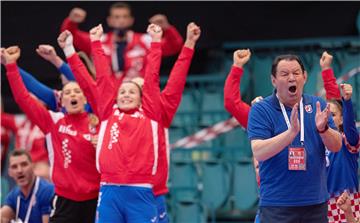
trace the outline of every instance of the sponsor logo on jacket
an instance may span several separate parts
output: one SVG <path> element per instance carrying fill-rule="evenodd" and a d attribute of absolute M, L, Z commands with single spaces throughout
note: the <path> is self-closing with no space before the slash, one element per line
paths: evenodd
<path fill-rule="evenodd" d="M 60 125 L 59 128 L 59 132 L 62 133 L 67 134 L 72 136 L 76 136 L 77 135 L 77 131 L 71 130 L 72 125 L 66 125 L 68 126 Z"/>

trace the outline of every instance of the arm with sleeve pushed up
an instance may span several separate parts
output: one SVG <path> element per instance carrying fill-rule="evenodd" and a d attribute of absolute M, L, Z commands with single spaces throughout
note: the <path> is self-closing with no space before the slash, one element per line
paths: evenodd
<path fill-rule="evenodd" d="M 330 69 L 326 69 L 321 72 L 325 90 L 326 94 L 326 99 L 328 100 L 332 99 L 336 99 L 340 100 L 341 98 L 340 90 L 336 82 L 336 79 L 334 74 L 333 69 L 329 68 Z"/>
<path fill-rule="evenodd" d="M 33 77 L 33 75 L 24 70 L 20 68 L 19 67 L 20 74 L 23 81 L 28 91 L 29 91 L 42 101 L 48 106 L 50 110 L 55 111 L 57 111 L 58 107 L 57 105 L 58 105 L 54 91 L 54 89 L 52 89 L 43 84 Z"/>
<path fill-rule="evenodd" d="M 49 132 L 51 127 L 52 119 L 49 113 L 43 105 L 38 101 L 31 96 L 25 87 L 18 70 L 16 63 L 12 63 L 6 65 L 7 76 L 10 86 L 12 92 L 15 100 L 19 106 L 22 110 L 32 122 L 38 126 L 45 134 Z"/>
<path fill-rule="evenodd" d="M 90 55 L 91 51 L 91 44 L 88 31 L 86 32 L 79 30 L 78 25 L 78 23 L 73 22 L 68 18 L 66 18 L 63 22 L 61 26 L 61 32 L 68 30 L 72 33 L 73 37 L 74 45 L 79 51 L 83 51 L 88 55 Z"/>
<path fill-rule="evenodd" d="M 356 147 L 358 151 L 360 148 L 359 134 L 356 128 L 356 124 L 354 120 L 354 113 L 353 109 L 352 100 L 350 99 L 348 100 L 343 100 L 343 127 L 347 142 L 351 145 L 350 146 Z"/>
<path fill-rule="evenodd" d="M 169 56 L 174 55 L 180 51 L 182 47 L 183 43 L 183 38 L 175 27 L 170 25 L 165 31 L 164 29 L 164 35 L 161 42 L 162 48 L 163 56 Z"/>
<path fill-rule="evenodd" d="M 240 86 L 241 78 L 243 74 L 243 69 L 239 67 L 233 66 L 232 67 L 230 73 L 227 78 L 225 83 L 224 90 L 224 106 L 227 111 L 235 117 L 240 124 L 241 125 L 245 128 L 247 128 L 249 112 L 250 112 L 250 106 L 241 100 L 241 95 Z"/>
<path fill-rule="evenodd" d="M 184 46 L 174 66 L 171 71 L 169 78 L 166 85 L 164 89 L 160 95 L 162 110 L 162 117 L 163 123 L 165 127 L 170 127 L 173 118 L 178 108 L 181 101 L 183 91 L 186 83 L 186 79 L 193 56 L 194 50 L 190 48 Z"/>
<path fill-rule="evenodd" d="M 142 107 L 147 117 L 158 122 L 162 121 L 161 118 L 161 111 L 160 88 L 160 79 L 159 74 L 162 54 L 161 47 L 161 43 L 157 42 L 152 42 L 150 50 L 147 56 L 148 63 L 146 67 L 144 80 L 142 100 Z"/>
<path fill-rule="evenodd" d="M 93 112 L 97 115 L 97 105 L 95 99 L 95 98 L 97 94 L 96 83 L 92 78 L 85 66 L 76 52 L 68 57 L 67 56 L 67 60 L 76 80 L 83 92 L 87 100 L 91 107 Z"/>
<path fill-rule="evenodd" d="M 95 97 L 99 119 L 104 120 L 111 114 L 112 110 L 115 100 L 117 92 L 116 85 L 111 76 L 112 71 L 109 65 L 108 60 L 101 45 L 101 41 L 95 41 L 91 43 L 92 53 L 93 60 L 96 72 L 96 79 L 97 91 L 99 92 Z"/>

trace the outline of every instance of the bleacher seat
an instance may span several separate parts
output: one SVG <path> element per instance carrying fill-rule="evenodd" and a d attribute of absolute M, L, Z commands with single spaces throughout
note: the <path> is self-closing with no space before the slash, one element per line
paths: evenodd
<path fill-rule="evenodd" d="M 224 134 L 224 146 L 229 148 L 229 152 L 228 150 L 227 152 L 229 156 L 234 158 L 239 157 L 252 157 L 252 153 L 250 141 L 249 142 L 248 136 L 245 130 L 239 127 L 238 127 Z M 230 151 L 230 150 L 232 150 L 234 151 Z"/>
<path fill-rule="evenodd" d="M 201 104 L 202 102 L 201 110 L 202 112 L 215 111 L 224 111 L 223 93 L 222 89 L 218 89 L 221 91 L 213 92 L 203 92 L 202 97 Z"/>
<path fill-rule="evenodd" d="M 253 55 L 251 59 L 253 63 L 252 67 L 251 78 L 253 78 L 254 97 L 259 96 L 263 96 L 263 97 L 267 96 L 271 94 L 273 90 L 273 87 L 271 83 L 271 70 L 272 62 L 273 58 L 270 56 L 261 56 Z"/>
<path fill-rule="evenodd" d="M 234 168 L 234 185 L 235 207 L 241 210 L 246 211 L 250 211 L 256 209 L 258 199 L 257 184 L 255 174 L 255 172 L 251 158 L 245 159 L 236 163 Z"/>
<path fill-rule="evenodd" d="M 171 153 L 172 160 L 170 167 L 170 176 L 171 182 L 170 180 L 171 185 L 170 190 L 172 194 L 172 198 L 177 201 L 190 202 L 195 201 L 199 199 L 199 179 L 196 167 L 192 161 L 187 158 L 183 160 L 173 160 L 174 155 Z"/>
<path fill-rule="evenodd" d="M 174 206 L 172 208 L 172 221 L 170 222 L 179 223 L 205 223 L 207 218 L 207 215 L 205 210 L 201 203 L 197 202 L 176 202 Z"/>
<path fill-rule="evenodd" d="M 186 136 L 186 130 L 185 132 L 184 128 L 176 127 L 170 127 L 168 131 L 169 133 L 169 140 L 171 144 L 176 142 L 178 140 Z"/>
<path fill-rule="evenodd" d="M 223 163 L 219 161 L 214 160 L 212 161 L 207 161 L 201 162 L 201 180 L 203 185 L 201 195 L 201 200 L 211 215 L 214 221 L 216 210 L 224 204 L 227 199 L 229 195 L 230 183 L 230 173 L 228 168 Z"/>
<path fill-rule="evenodd" d="M 304 92 L 308 94 L 315 95 L 323 86 L 321 74 L 321 70 L 320 65 L 315 65 L 308 71 L 307 79 L 306 83 L 304 87 Z"/>

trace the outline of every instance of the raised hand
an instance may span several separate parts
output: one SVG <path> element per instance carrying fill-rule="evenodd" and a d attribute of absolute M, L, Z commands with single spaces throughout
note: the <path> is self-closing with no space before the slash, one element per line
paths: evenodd
<path fill-rule="evenodd" d="M 352 86 L 349 84 L 347 84 L 343 83 L 345 84 L 340 84 L 342 95 L 342 97 L 345 99 L 343 100 L 347 100 L 351 99 L 353 90 Z"/>
<path fill-rule="evenodd" d="M 100 40 L 102 35 L 103 35 L 103 28 L 101 24 L 99 24 L 99 25 L 92 28 L 89 32 L 90 36 L 90 39 L 93 43 L 94 41 L 98 41 Z"/>
<path fill-rule="evenodd" d="M 85 20 L 86 16 L 86 11 L 80 8 L 74 8 L 70 11 L 69 16 L 70 21 L 74 22 L 75 23 L 81 23 Z"/>
<path fill-rule="evenodd" d="M 155 24 L 150 24 L 147 29 L 147 33 L 152 37 L 152 41 L 155 42 L 160 42 L 161 40 L 161 39 L 163 32 L 160 26 L 159 26 Z"/>
<path fill-rule="evenodd" d="M 320 65 L 322 70 L 325 70 L 331 68 L 331 64 L 333 59 L 333 56 L 329 54 L 325 51 L 324 51 L 321 58 L 320 59 Z"/>
<path fill-rule="evenodd" d="M 3 59 L 4 57 L 4 64 L 9 64 L 14 63 L 19 59 L 21 52 L 20 48 L 17 46 L 12 46 L 3 50 L 2 48 L 2 52 L 1 55 Z"/>
<path fill-rule="evenodd" d="M 329 117 L 331 112 L 330 111 L 330 104 L 328 103 L 326 107 L 322 112 L 321 110 L 320 103 L 318 100 L 316 103 L 316 108 L 315 123 L 318 131 L 322 131 L 321 132 L 325 130 L 327 126 L 328 120 Z"/>
<path fill-rule="evenodd" d="M 293 108 L 291 113 L 290 122 L 290 131 L 295 135 L 297 135 L 299 133 L 300 129 L 300 123 L 298 117 L 298 103 L 296 103 Z"/>
<path fill-rule="evenodd" d="M 164 30 L 166 30 L 170 25 L 166 16 L 162 14 L 157 14 L 153 16 L 149 19 L 149 23 L 155 24 L 159 26 Z"/>
<path fill-rule="evenodd" d="M 242 68 L 249 60 L 251 56 L 251 53 L 249 49 L 241 49 L 243 50 L 238 50 L 234 52 L 233 57 L 234 66 L 236 66 Z"/>
<path fill-rule="evenodd" d="M 186 41 L 196 42 L 199 38 L 201 34 L 201 30 L 199 26 L 198 26 L 193 22 L 192 22 L 188 24 L 187 28 L 187 32 Z"/>
<path fill-rule="evenodd" d="M 54 61 L 57 57 L 57 56 L 56 52 L 53 46 L 44 44 L 40 44 L 36 50 L 37 54 L 46 60 L 49 61 Z"/>
<path fill-rule="evenodd" d="M 73 46 L 73 37 L 70 31 L 66 30 L 64 31 L 59 35 L 57 39 L 59 47 L 60 46 L 63 50 L 66 46 L 67 47 Z"/>

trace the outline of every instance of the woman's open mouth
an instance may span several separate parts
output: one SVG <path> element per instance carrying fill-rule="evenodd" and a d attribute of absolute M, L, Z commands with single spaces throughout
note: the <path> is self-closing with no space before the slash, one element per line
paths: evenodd
<path fill-rule="evenodd" d="M 78 104 L 78 101 L 76 99 L 72 99 L 70 102 L 72 106 L 74 106 Z"/>

